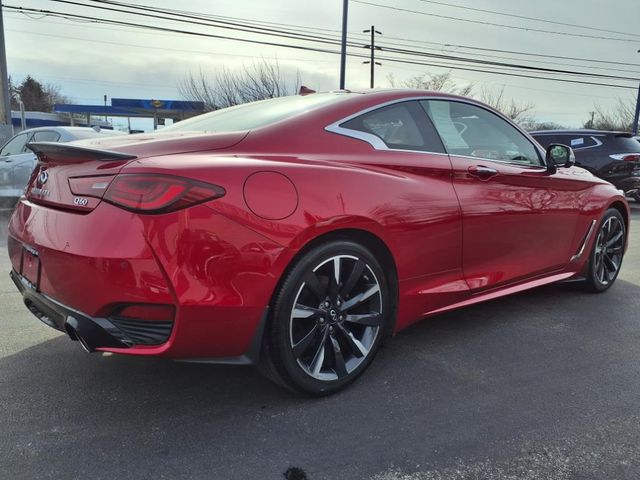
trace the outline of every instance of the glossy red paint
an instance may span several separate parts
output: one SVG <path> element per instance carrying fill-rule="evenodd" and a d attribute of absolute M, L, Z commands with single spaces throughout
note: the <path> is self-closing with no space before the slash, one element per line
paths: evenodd
<path fill-rule="evenodd" d="M 28 190 L 11 217 L 9 251 L 13 267 L 19 270 L 24 245 L 37 251 L 41 262 L 40 292 L 91 317 L 107 316 L 122 303 L 175 305 L 175 323 L 168 341 L 160 345 L 101 349 L 120 353 L 188 358 L 226 358 L 244 355 L 260 331 L 260 320 L 288 266 L 309 243 L 336 232 L 376 240 L 388 254 L 395 271 L 388 271 L 398 290 L 396 331 L 432 314 L 574 276 L 584 269 L 586 254 L 572 261 L 589 227 L 611 205 L 619 206 L 628 220 L 628 207 L 622 195 L 611 185 L 575 167 L 550 174 L 543 168 L 526 168 L 489 160 L 415 151 L 376 150 L 367 142 L 327 131 L 324 127 L 355 113 L 388 102 L 409 98 L 443 96 L 421 91 L 380 91 L 347 94 L 339 101 L 249 132 L 210 134 L 156 134 L 87 141 L 90 147 L 135 155 L 138 159 L 103 162 L 93 160 L 79 164 L 39 164 Z M 222 187 L 226 193 L 220 198 L 177 211 L 156 215 L 133 213 L 94 197 L 85 206 L 72 206 L 73 195 L 66 182 L 70 176 L 134 174 L 171 174 Z M 45 199 L 29 196 L 41 171 L 48 171 L 51 194 Z M 495 168 L 497 175 L 481 179 L 473 169 L 480 166 Z"/>

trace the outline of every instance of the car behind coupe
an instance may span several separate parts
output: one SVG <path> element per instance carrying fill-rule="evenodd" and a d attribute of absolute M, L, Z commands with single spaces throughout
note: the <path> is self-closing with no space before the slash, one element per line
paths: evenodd
<path fill-rule="evenodd" d="M 332 393 L 354 380 L 371 363 L 382 339 L 427 316 L 553 282 L 580 279 L 589 291 L 603 292 L 616 280 L 627 244 L 629 210 L 623 195 L 610 184 L 575 166 L 570 147 L 550 144 L 546 152 L 524 131 L 487 106 L 465 98 L 422 91 L 378 91 L 316 93 L 268 100 L 220 110 L 184 121 L 155 134 L 89 140 L 68 144 L 37 142 L 29 144 L 40 160 L 10 221 L 8 247 L 13 268 L 12 277 L 28 308 L 45 323 L 66 333 L 89 351 L 167 357 L 189 361 L 256 364 L 285 386 L 312 394 Z"/>

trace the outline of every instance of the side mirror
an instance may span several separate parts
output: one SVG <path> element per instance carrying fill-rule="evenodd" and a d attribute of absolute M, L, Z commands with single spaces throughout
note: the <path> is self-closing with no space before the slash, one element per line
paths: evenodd
<path fill-rule="evenodd" d="M 560 144 L 551 144 L 547 147 L 545 159 L 547 168 L 551 173 L 555 173 L 558 167 L 571 168 L 575 163 L 575 155 L 571 147 Z"/>

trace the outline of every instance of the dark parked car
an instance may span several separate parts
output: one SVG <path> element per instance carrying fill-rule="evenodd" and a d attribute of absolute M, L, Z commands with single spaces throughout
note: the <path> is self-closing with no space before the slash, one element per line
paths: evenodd
<path fill-rule="evenodd" d="M 577 165 L 610 182 L 620 189 L 624 191 L 627 196 L 640 202 L 640 144 L 632 134 L 622 132 L 590 130 L 556 130 L 554 131 L 545 131 L 529 132 L 537 141 L 546 148 L 549 144 L 558 143 L 571 146 L 575 153 Z"/>

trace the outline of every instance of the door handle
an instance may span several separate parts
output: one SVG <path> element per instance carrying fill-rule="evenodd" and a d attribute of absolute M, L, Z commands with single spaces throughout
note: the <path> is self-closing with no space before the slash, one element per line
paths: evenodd
<path fill-rule="evenodd" d="M 498 172 L 496 169 L 480 165 L 475 165 L 477 166 L 472 166 L 468 167 L 468 173 L 473 176 L 477 177 L 481 179 L 488 179 L 498 174 Z"/>

